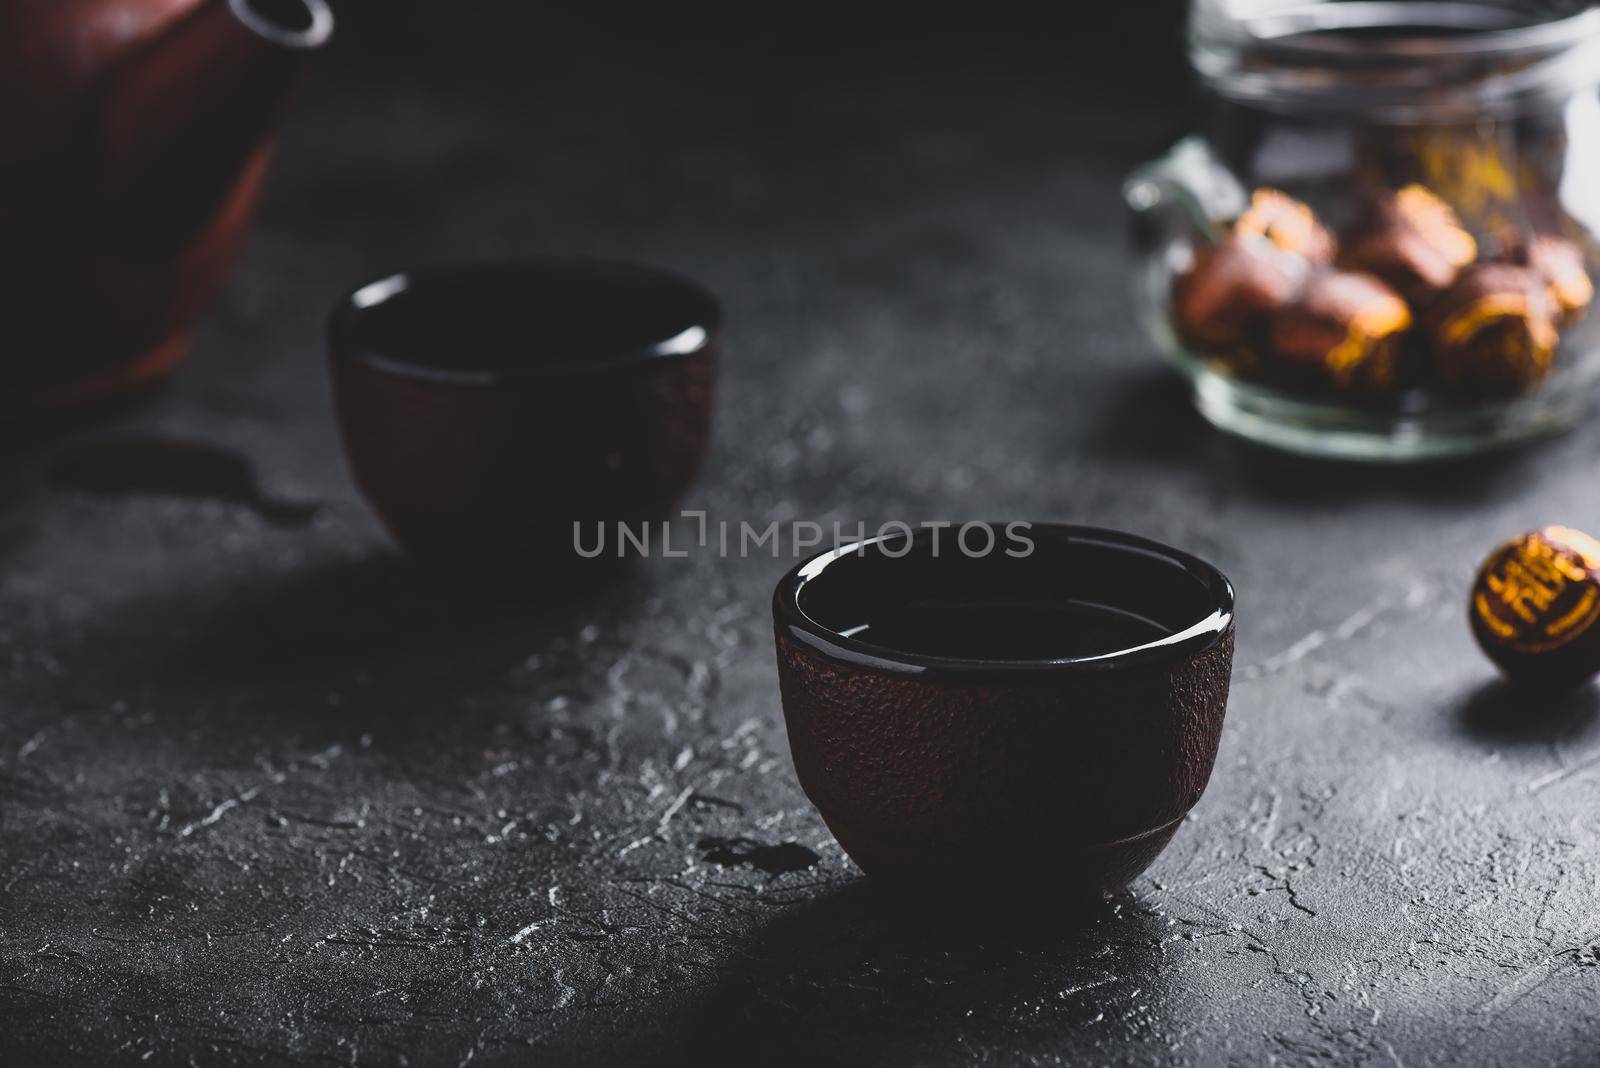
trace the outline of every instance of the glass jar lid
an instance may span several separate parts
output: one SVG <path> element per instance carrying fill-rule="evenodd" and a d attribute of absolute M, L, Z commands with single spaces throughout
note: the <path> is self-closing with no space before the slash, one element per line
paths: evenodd
<path fill-rule="evenodd" d="M 1394 123 L 1447 121 L 1455 117 L 1512 113 L 1551 105 L 1600 82 L 1600 4 L 1574 0 L 1193 0 L 1189 36 L 1191 61 L 1209 89 L 1226 98 L 1268 110 L 1299 114 L 1347 115 Z"/>

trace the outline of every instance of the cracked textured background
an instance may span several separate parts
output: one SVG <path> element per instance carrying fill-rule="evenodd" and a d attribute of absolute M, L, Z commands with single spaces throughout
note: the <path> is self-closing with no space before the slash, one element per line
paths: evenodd
<path fill-rule="evenodd" d="M 1476 561 L 1501 538 L 1549 521 L 1600 530 L 1593 426 L 1534 453 L 1444 470 L 1393 472 L 1312 466 L 1259 455 L 1208 432 L 1136 330 L 1126 300 L 1119 178 L 1172 132 L 1170 108 L 1095 96 L 1053 72 L 980 67 L 912 80 L 893 70 L 807 76 L 740 94 L 721 90 L 714 70 L 643 66 L 598 55 L 513 80 L 471 70 L 406 82 L 360 62 L 328 63 L 299 102 L 252 245 L 182 375 L 151 403 L 106 422 L 8 444 L 0 471 L 0 1060 L 118 1063 L 624 1063 L 859 1059 L 891 1064 L 1593 1064 L 1600 1021 L 1600 730 L 1592 691 L 1552 704 L 1499 686 L 1464 626 L 1464 590 Z M 1133 891 L 1083 927 L 1037 918 L 918 915 L 877 897 L 841 854 L 793 781 L 778 708 L 767 599 L 784 561 L 652 560 L 611 590 L 561 603 L 474 600 L 404 566 L 364 509 L 337 458 L 319 337 L 321 315 L 341 291 L 401 263 L 535 250 L 639 257 L 700 276 L 724 296 L 730 320 L 714 456 L 689 502 L 715 520 L 1046 517 L 1127 528 L 1207 555 L 1236 581 L 1241 617 L 1233 701 L 1213 785 L 1174 844 Z M 322 502 L 309 526 L 274 526 L 229 501 L 71 491 L 44 476 L 55 455 L 110 431 L 204 440 L 248 455 L 270 494 Z"/>

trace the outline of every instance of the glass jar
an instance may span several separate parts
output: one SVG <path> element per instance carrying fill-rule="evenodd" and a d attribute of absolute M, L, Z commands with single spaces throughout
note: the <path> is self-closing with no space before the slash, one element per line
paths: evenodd
<path fill-rule="evenodd" d="M 1600 314 L 1587 314 L 1600 239 L 1600 8 L 1587 3 L 1459 0 L 1192 0 L 1188 50 L 1207 97 L 1199 131 L 1130 177 L 1124 190 L 1138 222 L 1140 303 L 1153 338 L 1193 383 L 1197 408 L 1219 427 L 1267 444 L 1303 453 L 1378 460 L 1416 460 L 1482 450 L 1565 428 L 1585 412 L 1600 374 Z"/>

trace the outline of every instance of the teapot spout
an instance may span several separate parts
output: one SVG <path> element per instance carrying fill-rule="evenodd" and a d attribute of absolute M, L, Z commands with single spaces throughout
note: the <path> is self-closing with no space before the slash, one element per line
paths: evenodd
<path fill-rule="evenodd" d="M 334 23 L 331 11 L 324 0 L 227 0 L 227 8 L 237 21 L 263 39 L 286 50 L 304 52 L 321 48 L 331 39 Z"/>
<path fill-rule="evenodd" d="M 242 175 L 269 146 L 304 60 L 332 37 L 333 16 L 325 0 L 206 0 L 193 13 L 122 61 L 112 73 L 103 99 L 100 174 L 120 219 L 136 227 L 142 239 L 180 245 L 207 223 L 234 189 Z"/>

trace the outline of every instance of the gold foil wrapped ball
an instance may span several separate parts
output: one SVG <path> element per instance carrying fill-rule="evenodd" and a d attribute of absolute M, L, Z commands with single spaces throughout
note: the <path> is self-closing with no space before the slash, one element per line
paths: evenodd
<path fill-rule="evenodd" d="M 1270 357 L 1281 376 L 1306 385 L 1340 391 L 1357 390 L 1384 391 L 1394 387 L 1400 350 L 1413 319 L 1407 304 L 1388 286 L 1372 275 L 1331 270 L 1315 274 L 1295 299 L 1274 313 L 1270 326 Z"/>
<path fill-rule="evenodd" d="M 1322 265 L 1332 262 L 1337 250 L 1337 244 L 1332 234 L 1320 222 L 1309 206 L 1276 189 L 1262 188 L 1253 192 L 1250 207 L 1233 223 L 1232 232 L 1239 236 L 1265 238 L 1281 251 L 1299 256 L 1313 264 Z"/>
<path fill-rule="evenodd" d="M 1418 310 L 1426 308 L 1455 281 L 1460 272 L 1478 257 L 1477 242 L 1461 223 L 1453 209 L 1424 186 L 1414 184 L 1376 198 L 1363 221 L 1344 247 L 1338 262 L 1345 269 L 1370 273 L 1382 278 Z"/>
<path fill-rule="evenodd" d="M 1551 526 L 1519 536 L 1496 549 L 1479 569 L 1473 588 L 1468 615 L 1474 636 L 1486 655 L 1506 674 L 1519 682 L 1555 687 L 1573 686 L 1600 672 L 1600 542 L 1579 531 L 1559 526 Z"/>
<path fill-rule="evenodd" d="M 1578 245 L 1558 235 L 1542 234 L 1532 238 L 1520 252 L 1517 262 L 1532 269 L 1546 282 L 1549 295 L 1555 306 L 1561 325 L 1569 325 L 1583 317 L 1594 296 L 1594 286 L 1586 267 L 1584 254 Z"/>
<path fill-rule="evenodd" d="M 1530 268 L 1490 263 L 1471 267 L 1439 300 L 1432 315 L 1430 334 L 1434 372 L 1441 383 L 1455 391 L 1486 397 L 1515 395 L 1539 383 L 1551 371 L 1560 337 L 1555 317 L 1557 311 L 1543 279 Z"/>
<path fill-rule="evenodd" d="M 1200 247 L 1190 268 L 1175 279 L 1172 297 L 1172 314 L 1175 327 L 1185 340 L 1207 350 L 1224 350 L 1246 344 L 1267 316 L 1291 298 L 1299 287 L 1304 261 L 1285 255 L 1266 238 L 1232 235 L 1216 244 Z"/>

